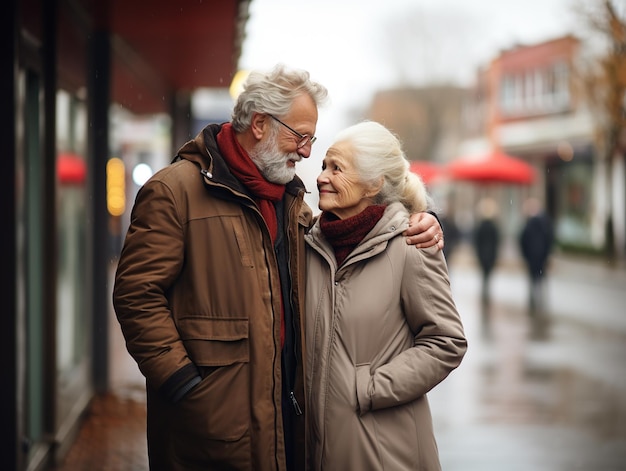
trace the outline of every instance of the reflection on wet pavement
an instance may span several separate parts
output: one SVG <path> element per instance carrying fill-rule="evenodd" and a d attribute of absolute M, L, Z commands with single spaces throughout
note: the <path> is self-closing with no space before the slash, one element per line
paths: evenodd
<path fill-rule="evenodd" d="M 550 286 L 550 302 L 546 313 L 531 317 L 525 308 L 525 279 L 517 272 L 496 274 L 491 287 L 492 297 L 489 306 L 481 306 L 479 295 L 480 281 L 472 266 L 450 266 L 451 282 L 457 304 L 463 318 L 469 343 L 468 352 L 461 366 L 429 394 L 433 413 L 443 469 L 447 471 L 536 470 L 555 471 L 584 470 L 593 471 L 626 470 L 626 330 L 607 328 L 606 323 L 582 322 L 580 317 L 567 318 L 554 313 L 559 309 L 559 301 L 572 287 L 554 282 Z M 604 307 L 589 287 L 589 316 L 596 316 Z M 620 297 L 621 307 L 626 305 L 625 295 L 617 288 L 611 296 Z"/>
<path fill-rule="evenodd" d="M 599 266 L 577 266 L 563 262 L 557 265 L 549 280 L 546 312 L 531 319 L 525 308 L 527 291 L 524 276 L 516 269 L 499 269 L 493 274 L 490 302 L 487 310 L 480 305 L 480 280 L 471 263 L 451 264 L 450 273 L 453 292 L 465 326 L 469 349 L 460 367 L 429 394 L 443 471 L 626 471 L 626 302 L 626 270 L 608 273 Z M 127 471 L 147 469 L 145 433 L 145 399 L 142 376 L 127 353 L 116 320 L 111 312 L 111 385 L 115 394 L 96 398 L 77 441 L 64 462 L 55 471 L 93 470 Z"/>

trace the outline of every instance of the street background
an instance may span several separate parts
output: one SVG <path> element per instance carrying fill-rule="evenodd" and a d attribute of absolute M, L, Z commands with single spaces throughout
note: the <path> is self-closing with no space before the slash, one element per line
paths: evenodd
<path fill-rule="evenodd" d="M 512 248 L 504 253 L 492 277 L 490 288 L 492 303 L 486 313 L 479 299 L 481 282 L 470 246 L 463 245 L 450 258 L 451 284 L 466 330 L 470 347 L 461 366 L 429 394 L 433 413 L 443 469 L 447 471 L 529 471 L 613 471 L 626 469 L 626 274 L 624 268 L 593 259 L 553 254 L 547 278 L 547 311 L 544 316 L 531 317 L 526 309 L 528 286 L 519 258 Z"/>
<path fill-rule="evenodd" d="M 626 268 L 594 259 L 553 254 L 547 280 L 547 312 L 544 317 L 531 318 L 526 309 L 527 281 L 515 249 L 505 246 L 491 281 L 492 302 L 487 313 L 483 310 L 480 300 L 480 278 L 471 246 L 462 243 L 449 257 L 451 286 L 469 341 L 468 352 L 459 368 L 429 394 L 443 471 L 626 471 Z M 143 379 L 127 353 L 114 315 L 111 310 L 111 393 L 95 399 L 78 439 L 57 471 L 97 470 L 148 470 L 145 440 L 145 400 Z"/>

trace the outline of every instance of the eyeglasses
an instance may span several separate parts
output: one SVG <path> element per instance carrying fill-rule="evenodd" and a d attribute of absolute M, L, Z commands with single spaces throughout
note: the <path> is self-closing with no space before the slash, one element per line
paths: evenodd
<path fill-rule="evenodd" d="M 306 134 L 302 134 L 292 128 L 271 114 L 268 113 L 267 115 L 288 129 L 292 133 L 300 139 L 297 143 L 297 148 L 300 149 L 304 147 L 309 144 L 313 144 L 318 138 L 314 136 L 310 136 Z"/>

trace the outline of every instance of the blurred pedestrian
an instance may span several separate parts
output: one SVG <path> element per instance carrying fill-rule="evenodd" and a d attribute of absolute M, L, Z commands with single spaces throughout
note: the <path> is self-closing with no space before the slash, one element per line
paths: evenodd
<path fill-rule="evenodd" d="M 446 239 L 445 245 L 443 249 L 446 260 L 449 264 L 453 253 L 462 240 L 462 233 L 454 218 L 454 214 L 450 213 L 445 213 L 440 218 L 441 225 Z"/>
<path fill-rule="evenodd" d="M 137 194 L 115 278 L 113 302 L 128 349 L 146 378 L 148 455 L 151 470 L 227 469 L 248 470 L 301 470 L 304 465 L 304 437 L 303 318 L 305 269 L 304 233 L 313 222 L 312 212 L 304 201 L 305 187 L 295 173 L 296 163 L 310 156 L 318 117 L 318 106 L 328 97 L 325 87 L 310 80 L 308 72 L 277 67 L 268 73 L 251 72 L 235 105 L 231 123 L 208 125 L 180 149 L 173 163 L 155 174 Z M 419 213 L 410 229 L 414 236 L 408 242 L 443 247 L 440 227 L 433 214 Z"/>
<path fill-rule="evenodd" d="M 492 198 L 484 198 L 479 201 L 478 208 L 479 221 L 473 235 L 473 243 L 478 260 L 482 276 L 481 297 L 481 301 L 484 308 L 488 307 L 491 301 L 490 286 L 491 275 L 498 258 L 500 238 L 499 230 L 495 219 L 497 215 L 497 204 Z"/>
<path fill-rule="evenodd" d="M 532 315 L 544 309 L 544 283 L 547 265 L 552 249 L 554 241 L 553 226 L 551 220 L 542 207 L 540 200 L 530 197 L 524 203 L 524 212 L 526 220 L 519 237 L 520 249 L 527 269 L 529 280 L 529 288 L 528 309 Z"/>
<path fill-rule="evenodd" d="M 307 236 L 307 281 L 306 316 L 308 429 L 307 452 L 310 470 L 327 471 L 394 469 L 432 471 L 441 469 L 426 393 L 447 377 L 460 363 L 467 348 L 460 317 L 452 297 L 445 257 L 435 249 L 414 250 L 400 237 L 411 213 L 425 210 L 428 199 L 425 188 L 418 176 L 410 172 L 408 162 L 397 138 L 383 126 L 374 122 L 363 122 L 341 132 L 327 152 L 317 182 L 321 215 Z"/>

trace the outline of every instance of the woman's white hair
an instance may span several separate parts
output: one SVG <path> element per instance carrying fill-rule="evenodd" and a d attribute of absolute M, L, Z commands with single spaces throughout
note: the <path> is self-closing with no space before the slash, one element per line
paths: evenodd
<path fill-rule="evenodd" d="M 401 202 L 410 213 L 423 211 L 431 205 L 431 199 L 427 192 L 424 184 L 419 176 L 409 170 L 410 166 L 397 136 L 381 124 L 373 121 L 365 121 L 349 127 L 338 133 L 334 143 L 347 142 L 353 149 L 355 166 L 363 183 L 374 187 L 378 186 L 382 178 L 382 186 L 379 192 L 374 198 L 375 204 L 389 204 L 395 202 Z"/>
<path fill-rule="evenodd" d="M 308 94 L 318 107 L 325 103 L 328 97 L 328 90 L 320 84 L 311 80 L 308 71 L 294 69 L 290 70 L 280 63 L 268 72 L 254 71 L 249 74 L 243 86 L 243 90 L 238 97 L 232 113 L 232 127 L 237 132 L 241 132 L 250 127 L 253 113 L 267 113 L 279 117 L 286 115 L 289 111 L 295 98 L 303 94 Z"/>

